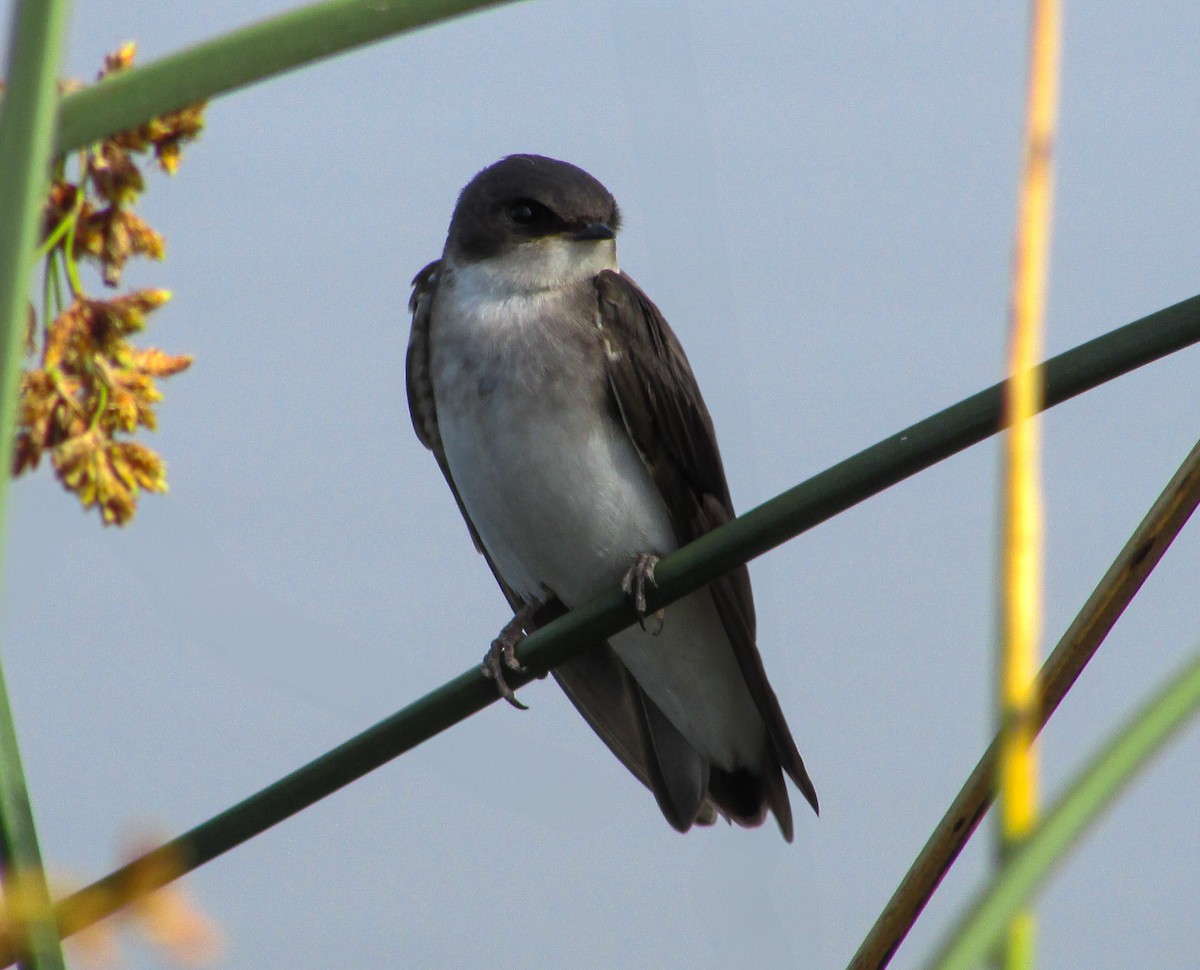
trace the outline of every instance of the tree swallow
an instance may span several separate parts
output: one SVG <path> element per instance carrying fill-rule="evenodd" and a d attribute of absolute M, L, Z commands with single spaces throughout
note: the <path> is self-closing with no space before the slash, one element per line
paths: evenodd
<path fill-rule="evenodd" d="M 601 183 L 575 165 L 535 155 L 513 155 L 483 170 L 461 191 L 441 258 L 418 273 L 410 305 L 413 319 L 407 355 L 407 393 L 416 435 L 434 453 L 471 534 L 515 613 L 485 659 L 485 669 L 511 701 L 503 671 L 517 666 L 512 646 L 540 623 L 622 584 L 645 621 L 644 589 L 659 558 L 733 518 L 734 512 L 711 420 L 682 347 L 655 304 L 618 267 L 614 240 L 621 220 L 615 199 Z M 755 614 L 747 569 L 743 566 L 669 607 L 657 624 L 642 622 L 555 669 L 554 676 L 583 716 L 621 761 L 652 791 L 667 822 L 680 831 L 724 817 L 743 826 L 758 826 L 771 810 L 786 840 L 793 840 L 793 824 L 784 771 L 817 811 L 817 797 L 755 646 Z"/>

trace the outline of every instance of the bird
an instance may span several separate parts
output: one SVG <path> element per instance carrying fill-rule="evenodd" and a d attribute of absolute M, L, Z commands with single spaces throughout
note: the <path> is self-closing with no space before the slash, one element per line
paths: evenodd
<path fill-rule="evenodd" d="M 633 601 L 640 622 L 553 669 L 555 678 L 582 716 L 625 766 L 652 792 L 667 823 L 680 832 L 724 818 L 745 828 L 761 825 L 770 811 L 788 843 L 795 832 L 785 773 L 818 814 L 818 797 L 763 666 L 756 642 L 756 617 L 748 570 L 743 565 L 646 620 L 645 596 L 659 559 L 735 517 L 713 424 L 685 352 L 657 306 L 617 264 L 616 239 L 622 218 L 616 200 L 599 180 L 571 163 L 533 154 L 515 154 L 478 171 L 458 196 L 441 256 L 413 279 L 406 375 L 408 404 L 416 436 L 437 461 L 478 551 L 484 556 L 514 613 L 484 658 L 484 668 L 504 697 L 522 708 L 505 681 L 505 671 L 520 669 L 513 647 L 541 622 L 621 586 Z"/>

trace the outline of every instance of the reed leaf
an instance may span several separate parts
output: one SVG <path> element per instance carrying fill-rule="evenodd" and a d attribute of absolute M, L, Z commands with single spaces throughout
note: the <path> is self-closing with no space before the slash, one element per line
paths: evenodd
<path fill-rule="evenodd" d="M 54 154 L 59 155 L 87 145 L 115 132 L 132 128 L 152 118 L 338 54 L 415 29 L 511 0 L 328 0 L 271 17 L 115 75 L 63 99 Z"/>
<path fill-rule="evenodd" d="M 0 546 L 2 550 L 7 498 L 16 427 L 17 395 L 29 309 L 28 291 L 46 186 L 55 118 L 57 71 L 67 16 L 66 0 L 20 0 L 14 8 L 8 53 L 7 93 L 0 105 L 0 463 Z M 18 939 L 14 941 L 30 969 L 49 970 L 65 967 L 53 917 L 7 689 L 0 673 L 0 850 L 4 871 L 5 904 Z"/>

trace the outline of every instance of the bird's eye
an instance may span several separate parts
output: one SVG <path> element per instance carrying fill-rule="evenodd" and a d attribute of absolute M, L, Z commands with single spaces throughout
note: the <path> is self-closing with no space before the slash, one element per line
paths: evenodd
<path fill-rule="evenodd" d="M 539 235 L 555 231 L 559 226 L 560 221 L 554 212 L 542 203 L 530 198 L 518 198 L 508 204 L 506 214 L 511 223 L 522 228 L 526 232 Z"/>
<path fill-rule="evenodd" d="M 537 214 L 531 204 L 524 202 L 518 202 L 510 206 L 508 210 L 508 215 L 511 221 L 520 225 L 531 225 L 537 220 Z"/>

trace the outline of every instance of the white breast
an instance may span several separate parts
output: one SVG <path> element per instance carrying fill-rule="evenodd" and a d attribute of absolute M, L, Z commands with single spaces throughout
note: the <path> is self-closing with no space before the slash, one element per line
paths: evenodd
<path fill-rule="evenodd" d="M 523 596 L 537 596 L 544 585 L 573 607 L 612 587 L 640 551 L 671 551 L 676 547 L 666 507 L 622 428 L 612 416 L 606 402 L 607 389 L 595 321 L 583 315 L 588 291 L 576 288 L 506 293 L 473 265 L 456 271 L 440 290 L 431 329 L 431 367 L 440 433 L 452 476 L 484 544 L 505 581 Z"/>

